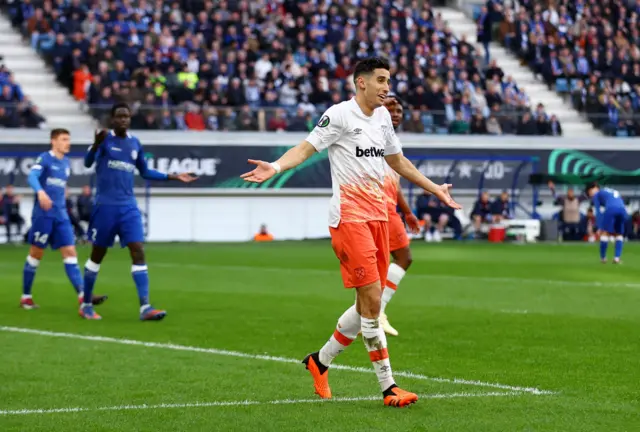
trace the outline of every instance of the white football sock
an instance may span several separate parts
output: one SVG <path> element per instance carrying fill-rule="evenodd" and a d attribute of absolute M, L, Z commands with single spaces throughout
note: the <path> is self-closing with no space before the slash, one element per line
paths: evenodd
<path fill-rule="evenodd" d="M 403 268 L 393 262 L 389 267 L 388 272 L 386 286 L 383 291 L 381 302 L 381 314 L 384 313 L 387 305 L 395 293 L 398 287 L 406 272 Z"/>
<path fill-rule="evenodd" d="M 360 317 L 356 310 L 356 306 L 354 305 L 345 311 L 338 321 L 337 327 L 333 334 L 319 352 L 319 358 L 321 363 L 325 366 L 329 367 L 332 362 L 344 349 L 350 345 L 357 336 L 361 326 Z"/>
<path fill-rule="evenodd" d="M 373 364 L 382 391 L 384 391 L 394 384 L 387 347 L 387 342 L 385 333 L 379 324 L 379 319 L 373 319 L 361 317 L 361 329 L 365 346 L 369 353 L 370 358 Z"/>

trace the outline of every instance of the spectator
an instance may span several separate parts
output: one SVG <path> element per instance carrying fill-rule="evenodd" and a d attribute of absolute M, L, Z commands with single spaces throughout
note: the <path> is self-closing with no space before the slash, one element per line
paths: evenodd
<path fill-rule="evenodd" d="M 76 200 L 76 205 L 77 213 L 79 220 L 89 223 L 90 219 L 93 209 L 93 200 L 90 186 L 86 185 L 87 186 L 83 186 L 81 193 Z"/>
<path fill-rule="evenodd" d="M 241 109 L 235 121 L 236 123 L 236 129 L 240 131 L 258 131 L 258 125 L 257 121 L 254 117 L 249 105 L 244 105 Z"/>
<path fill-rule="evenodd" d="M 574 192 L 573 188 L 568 188 L 566 196 L 558 195 L 555 186 L 554 182 L 549 182 L 548 185 L 555 200 L 554 204 L 562 207 L 562 209 L 558 214 L 558 218 L 561 223 L 561 227 L 563 239 L 569 241 L 576 241 L 581 239 L 585 233 L 582 227 L 582 215 L 580 211 L 580 205 L 587 197 L 577 197 Z"/>
<path fill-rule="evenodd" d="M 424 222 L 424 235 L 425 241 L 429 242 L 433 241 L 438 242 L 442 241 L 441 233 L 444 231 L 448 221 L 448 214 L 446 214 L 440 206 L 438 200 L 431 195 L 425 192 L 417 201 L 417 212 L 418 218 Z"/>
<path fill-rule="evenodd" d="M 201 107 L 195 104 L 191 103 L 188 108 L 184 118 L 185 123 L 189 130 L 193 130 L 202 131 L 206 129 L 204 118 L 201 111 Z"/>
<path fill-rule="evenodd" d="M 31 36 L 31 45 L 33 49 L 37 50 L 39 47 L 41 41 L 49 40 L 49 36 L 48 34 L 51 28 L 48 19 L 44 16 L 43 9 L 37 8 L 31 18 L 27 22 L 26 28 L 28 32 Z"/>
<path fill-rule="evenodd" d="M 450 124 L 449 129 L 449 133 L 454 135 L 459 134 L 468 134 L 470 129 L 469 123 L 463 120 L 463 116 L 461 111 L 457 111 L 456 115 L 456 119 Z"/>
<path fill-rule="evenodd" d="M 287 126 L 287 130 L 291 132 L 308 132 L 306 117 L 304 112 L 301 108 L 297 108 L 296 115 Z"/>
<path fill-rule="evenodd" d="M 479 134 L 483 135 L 488 134 L 487 126 L 484 118 L 481 113 L 476 113 L 474 116 L 470 126 L 470 134 Z"/>
<path fill-rule="evenodd" d="M 485 62 L 489 64 L 490 58 L 489 46 L 492 39 L 492 19 L 487 6 L 482 6 L 481 11 L 476 23 L 477 25 L 477 41 L 483 45 L 485 54 Z"/>
<path fill-rule="evenodd" d="M 286 112 L 282 109 L 278 108 L 275 112 L 275 115 L 269 120 L 268 125 L 268 130 L 273 131 L 285 131 L 287 128 Z"/>
<path fill-rule="evenodd" d="M 274 236 L 270 233 L 268 231 L 267 227 L 264 223 L 260 228 L 259 232 L 254 236 L 254 241 L 257 242 L 271 242 L 274 240 Z"/>
<path fill-rule="evenodd" d="M 546 120 L 546 116 L 538 116 L 536 119 L 536 134 L 541 136 L 548 135 L 549 135 L 549 124 Z"/>
<path fill-rule="evenodd" d="M 422 123 L 421 115 L 420 111 L 416 110 L 413 110 L 409 119 L 404 122 L 403 127 L 403 132 L 414 133 L 425 133 L 425 128 L 423 121 Z"/>
<path fill-rule="evenodd" d="M 25 222 L 20 213 L 20 205 L 21 197 L 14 194 L 14 189 L 12 185 L 6 185 L 4 193 L 0 202 L 0 207 L 3 209 L 4 221 L 6 229 L 7 241 L 11 243 L 11 226 L 14 225 L 17 227 L 17 234 L 18 238 L 22 238 L 22 228 Z"/>
<path fill-rule="evenodd" d="M 491 222 L 491 215 L 492 217 L 491 209 L 491 205 L 489 195 L 487 192 L 482 192 L 479 198 L 475 203 L 471 213 L 471 217 L 476 235 L 480 233 L 482 224 Z"/>
<path fill-rule="evenodd" d="M 509 195 L 507 191 L 503 191 L 498 199 L 497 199 L 491 204 L 492 221 L 499 223 L 505 219 L 512 219 L 513 217 Z"/>
<path fill-rule="evenodd" d="M 498 121 L 494 115 L 490 116 L 487 122 L 487 133 L 493 135 L 500 135 L 502 134 L 502 130 L 500 125 Z"/>
<path fill-rule="evenodd" d="M 65 191 L 65 197 L 67 212 L 70 220 L 74 229 L 75 234 L 77 239 L 85 240 L 86 234 L 83 228 L 80 223 L 80 220 L 76 214 L 75 214 L 73 206 L 73 202 L 69 195 L 68 187 Z"/>
<path fill-rule="evenodd" d="M 629 237 L 635 240 L 636 240 L 640 239 L 640 211 L 636 211 L 632 214 L 631 219 L 631 229 L 629 235 Z"/>
<path fill-rule="evenodd" d="M 418 218 L 423 221 L 424 233 L 425 241 L 429 242 L 433 241 L 438 242 L 442 242 L 442 234 L 448 226 L 454 231 L 454 238 L 460 239 L 462 234 L 462 227 L 460 221 L 455 215 L 454 211 L 447 206 L 443 205 L 438 199 L 429 194 L 425 193 L 419 196 L 416 205 Z"/>
<path fill-rule="evenodd" d="M 548 124 L 548 135 L 555 136 L 562 136 L 562 128 L 560 123 L 556 116 L 557 115 L 552 115 Z"/>
<path fill-rule="evenodd" d="M 521 120 L 517 130 L 517 135 L 536 135 L 538 131 L 537 125 L 532 119 L 530 112 L 525 112 Z"/>

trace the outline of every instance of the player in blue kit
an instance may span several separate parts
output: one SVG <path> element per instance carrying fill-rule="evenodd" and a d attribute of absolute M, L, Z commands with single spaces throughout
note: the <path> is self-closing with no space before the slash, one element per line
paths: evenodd
<path fill-rule="evenodd" d="M 32 298 L 32 287 L 37 269 L 48 245 L 54 250 L 60 249 L 67 275 L 78 296 L 78 300 L 81 304 L 84 298 L 82 276 L 79 268 L 75 244 L 74 232 L 67 212 L 65 196 L 66 185 L 70 174 L 70 164 L 66 155 L 70 150 L 70 133 L 64 129 L 55 129 L 50 132 L 51 150 L 39 155 L 28 176 L 28 183 L 35 192 L 36 196 L 32 214 L 32 224 L 29 234 L 30 249 L 23 271 L 23 292 L 20 303 L 20 307 L 27 310 L 39 308 Z M 88 301 L 95 305 L 100 304 L 106 300 L 107 296 L 88 296 Z"/>
<path fill-rule="evenodd" d="M 132 262 L 131 272 L 139 295 L 141 320 L 161 320 L 166 315 L 166 311 L 153 308 L 149 303 L 149 279 L 143 246 L 144 236 L 142 218 L 134 194 L 134 178 L 136 168 L 144 179 L 161 181 L 174 180 L 189 183 L 198 179 L 187 173 L 168 175 L 148 168 L 144 156 L 143 149 L 138 139 L 127 133 L 131 120 L 131 111 L 127 104 L 115 104 L 111 110 L 112 131 L 97 131 L 94 142 L 85 156 L 85 166 L 90 167 L 96 164 L 97 191 L 88 233 L 89 238 L 93 245 L 91 255 L 85 266 L 84 281 L 84 302 L 79 309 L 80 316 L 86 319 L 96 320 L 101 318 L 93 309 L 91 296 L 101 264 L 109 248 L 113 246 L 116 234 L 119 238 L 121 247 L 129 247 Z"/>
<path fill-rule="evenodd" d="M 596 226 L 601 231 L 600 242 L 600 256 L 603 263 L 607 262 L 606 254 L 609 241 L 615 239 L 615 256 L 613 261 L 614 265 L 620 263 L 620 259 L 623 247 L 626 222 L 629 216 L 625 207 L 625 204 L 618 191 L 610 188 L 600 188 L 596 183 L 592 183 L 587 186 L 586 191 L 587 195 L 592 199 L 596 218 Z M 604 213 L 601 213 L 601 207 L 605 208 Z"/>

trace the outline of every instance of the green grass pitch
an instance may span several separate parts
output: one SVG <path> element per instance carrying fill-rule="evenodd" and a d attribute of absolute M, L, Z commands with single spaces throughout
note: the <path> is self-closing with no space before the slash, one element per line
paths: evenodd
<path fill-rule="evenodd" d="M 18 308 L 25 247 L 0 247 L 0 431 L 369 431 L 640 431 L 640 337 L 640 246 L 627 245 L 621 266 L 599 264 L 597 245 L 567 245 L 413 244 L 414 264 L 386 311 L 401 336 L 388 338 L 391 361 L 399 385 L 423 396 L 417 405 L 401 410 L 385 408 L 362 341 L 356 341 L 335 363 L 348 367 L 329 372 L 335 401 L 319 402 L 313 393 L 311 380 L 299 360 L 322 346 L 335 327 L 336 320 L 354 298 L 354 291 L 342 289 L 336 260 L 328 241 L 263 244 L 152 244 L 147 247 L 153 305 L 169 310 L 164 322 L 140 322 L 127 250 L 113 250 L 107 255 L 95 289 L 111 297 L 98 310 L 104 318 L 99 322 L 82 321 L 77 314 L 77 303 L 58 254 L 47 252 L 36 277 L 33 294 L 41 309 L 27 312 Z M 80 263 L 85 262 L 89 248 L 80 248 Z"/>

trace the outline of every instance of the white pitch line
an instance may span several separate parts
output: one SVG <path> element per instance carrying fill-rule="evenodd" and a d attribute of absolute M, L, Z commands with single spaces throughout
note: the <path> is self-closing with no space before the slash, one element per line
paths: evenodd
<path fill-rule="evenodd" d="M 182 345 L 163 343 L 149 342 L 127 339 L 76 334 L 7 326 L 0 326 L 0 331 L 18 333 L 32 334 L 44 336 L 64 338 L 129 345 L 142 346 L 149 348 L 155 348 L 182 351 L 196 352 L 217 355 L 294 364 L 298 364 L 302 361 L 297 359 L 275 356 L 251 354 L 242 352 Z M 538 395 L 555 394 L 553 392 L 530 387 L 523 387 L 455 378 L 446 378 L 434 377 L 403 371 L 393 371 L 394 376 L 405 377 L 420 380 L 461 385 L 466 385 L 522 392 Z M 366 373 L 376 373 L 373 369 L 369 368 L 340 365 L 332 365 L 330 369 Z"/>
<path fill-rule="evenodd" d="M 349 402 L 378 401 L 382 400 L 380 396 L 372 396 L 368 397 L 353 397 L 335 398 L 328 400 L 318 398 L 314 399 L 289 399 L 266 401 L 253 401 L 249 400 L 239 401 L 225 401 L 182 403 L 173 403 L 110 406 L 93 408 L 75 407 L 63 408 L 41 409 L 0 410 L 0 416 L 25 415 L 33 415 L 67 413 L 113 411 L 143 410 L 218 407 L 253 406 L 262 405 L 316 404 L 323 403 L 327 404 Z M 430 394 L 418 395 L 422 399 L 448 399 L 482 397 L 494 397 L 517 396 L 523 394 L 520 392 L 489 392 L 485 393 L 462 393 L 440 394 Z"/>
<path fill-rule="evenodd" d="M 425 279 L 456 280 L 463 281 L 518 284 L 538 284 L 564 286 L 579 287 L 612 287 L 640 289 L 640 283 L 624 282 L 573 281 L 566 280 L 544 279 L 509 278 L 510 277 L 491 277 L 433 274 L 421 274 L 409 273 L 406 277 L 410 279 Z M 177 268 L 203 270 L 221 269 L 235 271 L 244 271 L 257 270 L 266 272 L 291 273 L 297 273 L 331 275 L 337 274 L 334 270 L 320 269 L 290 268 L 274 267 L 242 266 L 209 264 L 211 265 L 167 263 L 151 263 L 150 266 L 154 266 L 162 268 Z"/>

